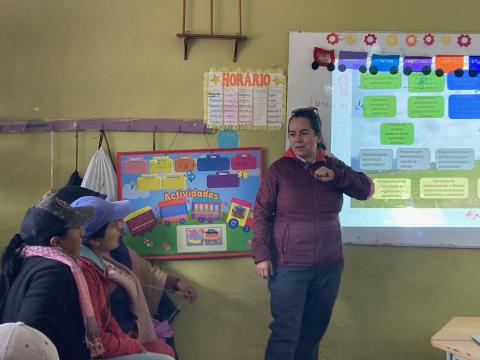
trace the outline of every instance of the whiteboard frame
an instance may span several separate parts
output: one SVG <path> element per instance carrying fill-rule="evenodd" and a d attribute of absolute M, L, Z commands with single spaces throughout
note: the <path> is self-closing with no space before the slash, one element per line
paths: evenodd
<path fill-rule="evenodd" d="M 327 42 L 326 37 L 327 32 L 318 33 L 291 31 L 289 35 L 289 52 L 287 106 L 287 121 L 292 110 L 301 107 L 314 106 L 318 107 L 322 123 L 322 134 L 327 147 L 331 149 L 331 111 L 328 107 L 327 95 L 331 95 L 331 75 L 328 80 L 324 75 L 328 72 L 312 70 L 311 66 L 313 59 L 313 47 L 321 47 L 327 49 L 334 48 L 338 57 L 337 48 Z M 457 227 L 341 227 L 344 244 L 438 247 L 480 248 L 480 218 L 471 220 L 476 226 L 471 228 Z M 439 42 L 433 46 L 427 46 L 409 47 L 402 43 L 388 49 L 392 54 L 426 56 L 430 56 L 434 53 L 439 54 L 480 55 L 480 34 L 468 34 L 472 39 L 472 46 L 465 48 L 454 41 L 448 46 Z M 379 54 L 390 52 L 378 44 L 369 48 L 361 42 L 348 48 L 349 51 L 366 51 Z M 371 32 L 337 32 L 343 41 L 348 34 L 354 34 L 359 38 Z M 302 84 L 310 82 L 313 76 L 320 80 L 315 87 L 304 89 Z M 442 35 L 450 36 L 455 39 L 464 34 L 442 34 L 434 33 L 438 41 Z M 345 196 L 344 206 L 349 206 L 349 198 Z M 427 33 L 418 34 L 412 33 L 419 38 Z M 323 101 L 317 97 L 318 93 L 324 97 Z M 399 32 L 388 32 L 400 36 Z"/>

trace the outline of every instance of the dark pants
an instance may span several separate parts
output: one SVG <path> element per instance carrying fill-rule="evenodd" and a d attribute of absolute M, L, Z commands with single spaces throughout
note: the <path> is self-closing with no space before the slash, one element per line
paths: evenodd
<path fill-rule="evenodd" d="M 343 261 L 339 263 L 315 266 L 274 266 L 274 274 L 269 278 L 268 285 L 271 294 L 270 305 L 273 320 L 270 325 L 271 333 L 265 355 L 265 360 L 317 360 L 319 343 L 326 330 L 331 317 L 333 307 L 338 294 L 343 265 Z"/>

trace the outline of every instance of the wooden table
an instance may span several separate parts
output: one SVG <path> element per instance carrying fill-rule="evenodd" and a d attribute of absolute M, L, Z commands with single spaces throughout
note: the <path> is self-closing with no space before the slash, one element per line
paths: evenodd
<path fill-rule="evenodd" d="M 447 352 L 447 360 L 459 360 L 463 359 L 474 360 L 480 360 L 480 345 L 472 339 L 472 335 L 476 334 L 480 334 L 480 317 L 456 317 L 452 319 L 431 338 L 431 343 L 433 347 L 443 350 Z"/>

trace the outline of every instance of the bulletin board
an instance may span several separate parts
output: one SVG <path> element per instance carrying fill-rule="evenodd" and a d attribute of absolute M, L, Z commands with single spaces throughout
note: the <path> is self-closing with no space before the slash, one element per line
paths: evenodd
<path fill-rule="evenodd" d="M 290 33 L 288 96 L 287 110 L 309 106 L 317 107 L 323 122 L 322 131 L 331 152 L 356 170 L 365 172 L 374 180 L 376 192 L 368 201 L 357 201 L 346 197 L 341 215 L 343 238 L 348 243 L 429 246 L 480 247 L 478 232 L 480 219 L 480 35 L 468 33 L 448 34 L 440 33 L 345 32 L 331 32 L 319 33 Z"/>
<path fill-rule="evenodd" d="M 260 148 L 237 148 L 229 149 L 188 150 L 144 152 L 117 152 L 118 176 L 118 191 L 119 199 L 129 199 L 134 209 L 125 219 L 125 242 L 141 255 L 149 258 L 172 259 L 185 259 L 215 257 L 246 256 L 250 255 L 251 247 L 253 214 L 252 207 L 260 182 L 262 171 L 262 154 Z"/>

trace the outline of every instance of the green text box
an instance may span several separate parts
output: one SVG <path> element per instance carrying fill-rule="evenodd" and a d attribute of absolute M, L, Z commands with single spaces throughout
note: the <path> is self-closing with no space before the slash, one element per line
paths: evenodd
<path fill-rule="evenodd" d="M 444 97 L 440 96 L 410 96 L 408 99 L 408 117 L 413 118 L 442 118 L 444 115 Z"/>
<path fill-rule="evenodd" d="M 400 144 L 405 145 L 409 145 L 413 144 L 414 136 L 414 128 L 413 123 L 382 123 L 380 128 L 381 136 L 381 145 L 395 145 Z"/>
<path fill-rule="evenodd" d="M 375 187 L 375 191 L 372 198 L 381 200 L 394 199 L 403 199 L 403 200 L 411 198 L 411 180 L 407 178 L 377 178 L 373 180 Z"/>
<path fill-rule="evenodd" d="M 440 77 L 437 76 L 433 73 L 426 75 L 421 72 L 413 72 L 408 77 L 408 92 L 443 92 L 445 85 L 445 80 L 446 76 Z"/>
<path fill-rule="evenodd" d="M 468 178 L 420 178 L 420 197 L 423 199 L 466 199 L 469 195 L 469 183 Z"/>
<path fill-rule="evenodd" d="M 402 78 L 400 73 L 394 74 L 382 72 L 374 75 L 367 73 L 362 73 L 360 76 L 360 87 L 363 89 L 397 89 L 401 88 L 402 82 Z"/>
<path fill-rule="evenodd" d="M 396 117 L 396 96 L 365 96 L 363 99 L 364 105 L 363 116 L 369 118 L 381 118 Z"/>

